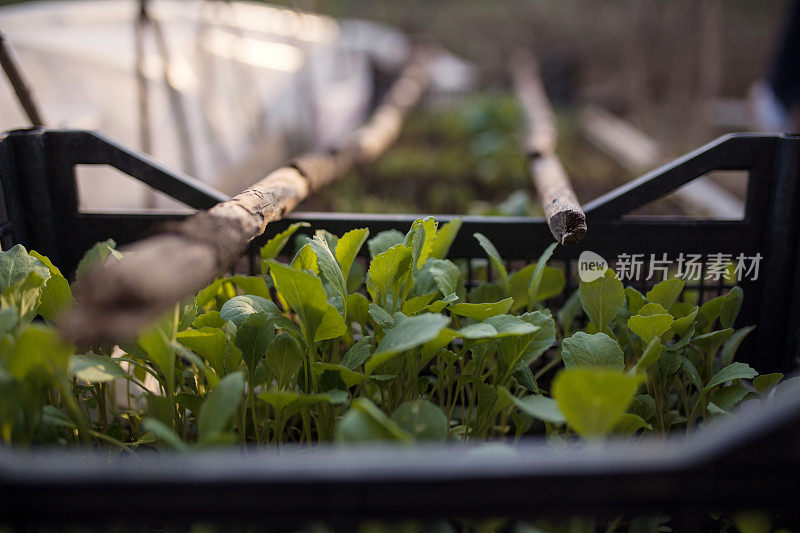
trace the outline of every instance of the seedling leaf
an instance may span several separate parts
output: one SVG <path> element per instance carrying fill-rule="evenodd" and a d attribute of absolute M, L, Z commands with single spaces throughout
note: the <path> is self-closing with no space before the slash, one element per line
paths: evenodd
<path fill-rule="evenodd" d="M 655 285 L 651 290 L 646 293 L 646 299 L 650 302 L 659 304 L 665 309 L 670 309 L 677 300 L 685 285 L 685 281 L 678 278 L 671 278 L 663 281 Z"/>
<path fill-rule="evenodd" d="M 70 361 L 70 374 L 77 378 L 90 383 L 101 383 L 117 379 L 127 379 L 128 376 L 116 361 L 106 356 L 91 354 L 74 354 Z"/>
<path fill-rule="evenodd" d="M 500 301 L 492 303 L 457 303 L 450 306 L 450 311 L 454 314 L 471 318 L 480 321 L 484 320 L 489 317 L 507 313 L 511 307 L 514 299 L 510 297 Z"/>
<path fill-rule="evenodd" d="M 335 441 L 342 443 L 353 443 L 369 441 L 397 441 L 405 443 L 413 443 L 413 437 L 387 416 L 367 398 L 360 398 L 353 401 L 350 409 L 344 416 L 337 426 L 335 434 Z"/>
<path fill-rule="evenodd" d="M 259 296 L 251 295 L 243 295 L 234 297 L 225 302 L 220 310 L 219 315 L 222 320 L 226 322 L 231 321 L 238 327 L 251 315 L 257 313 L 262 313 L 272 320 L 281 314 L 276 305 L 271 301 Z"/>
<path fill-rule="evenodd" d="M 266 274 L 266 268 L 268 265 L 266 261 L 277 257 L 285 246 L 293 234 L 301 227 L 307 227 L 310 225 L 305 222 L 292 223 L 285 231 L 277 234 L 266 242 L 267 243 L 261 248 L 260 253 L 262 260 L 262 274 Z"/>
<path fill-rule="evenodd" d="M 582 367 L 563 371 L 556 376 L 553 383 L 552 393 L 569 426 L 585 437 L 597 437 L 608 434 L 620 420 L 633 399 L 633 395 L 643 380 L 643 376 L 622 374 L 612 370 L 599 369 Z"/>
<path fill-rule="evenodd" d="M 200 442 L 212 442 L 218 440 L 227 429 L 235 413 L 242 398 L 245 382 L 241 372 L 234 372 L 222 378 L 216 388 L 208 394 L 201 407 L 198 415 L 197 424 Z"/>
<path fill-rule="evenodd" d="M 448 422 L 446 417 L 439 407 L 426 400 L 415 400 L 403 403 L 393 412 L 390 418 L 401 428 L 411 435 L 416 441 L 444 441 L 448 434 Z"/>
<path fill-rule="evenodd" d="M 492 266 L 499 274 L 502 285 L 508 290 L 508 285 L 509 281 L 507 271 L 504 263 L 500 255 L 491 241 L 481 233 L 475 233 L 473 236 L 477 239 L 479 244 L 484 250 Z"/>
<path fill-rule="evenodd" d="M 445 259 L 449 252 L 450 248 L 456 237 L 462 225 L 462 220 L 459 218 L 453 218 L 451 221 L 445 224 L 438 229 L 430 257 L 437 259 Z"/>
<path fill-rule="evenodd" d="M 736 379 L 751 379 L 757 376 L 759 374 L 747 364 L 739 362 L 735 362 L 723 368 L 711 378 L 704 388 L 706 391 L 717 385 Z"/>
<path fill-rule="evenodd" d="M 289 384 L 295 377 L 304 363 L 305 359 L 299 344 L 292 336 L 287 333 L 281 333 L 275 337 L 269 345 L 266 355 L 266 364 L 275 378 L 279 387 L 283 388 Z"/>
<path fill-rule="evenodd" d="M 580 282 L 579 289 L 581 304 L 585 312 L 598 331 L 603 333 L 625 303 L 625 295 L 622 284 L 612 269 L 607 269 L 603 277 L 590 282 Z"/>
<path fill-rule="evenodd" d="M 620 371 L 624 370 L 624 355 L 617 342 L 604 333 L 597 333 L 592 335 L 582 332 L 577 332 L 570 337 L 562 341 L 561 353 L 567 370 L 582 367 L 607 368 Z"/>
<path fill-rule="evenodd" d="M 348 279 L 353 262 L 367 239 L 369 234 L 369 230 L 365 228 L 352 230 L 344 234 L 339 240 L 335 249 L 335 256 L 345 280 Z"/>

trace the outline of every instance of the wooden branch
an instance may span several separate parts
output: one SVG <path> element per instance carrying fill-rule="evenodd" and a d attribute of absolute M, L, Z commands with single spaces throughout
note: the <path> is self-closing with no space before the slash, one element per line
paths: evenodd
<path fill-rule="evenodd" d="M 339 177 L 354 165 L 372 161 L 395 141 L 407 112 L 418 102 L 428 83 L 428 53 L 418 51 L 387 94 L 383 102 L 366 122 L 354 132 L 340 149 L 306 154 L 297 158 L 288 166 L 278 169 L 237 196 L 179 222 L 166 225 L 159 234 L 137 242 L 123 249 L 125 257 L 121 262 L 105 265 L 75 284 L 75 293 L 78 304 L 61 322 L 61 331 L 66 338 L 80 343 L 117 342 L 135 337 L 143 326 L 160 316 L 178 301 L 193 294 L 239 260 L 249 241 L 264 232 L 266 225 L 290 211 L 311 192 Z"/>
<path fill-rule="evenodd" d="M 578 117 L 581 130 L 589 141 L 615 160 L 624 168 L 638 175 L 657 166 L 662 162 L 666 162 L 656 141 L 628 122 L 599 106 L 591 104 L 587 104 L 581 107 Z"/>
<path fill-rule="evenodd" d="M 33 126 L 45 126 L 44 121 L 31 91 L 26 82 L 11 53 L 10 48 L 7 44 L 4 34 L 0 30 L 0 65 L 5 73 L 15 93 L 20 104 Z"/>
<path fill-rule="evenodd" d="M 518 52 L 512 60 L 511 70 L 516 92 L 526 116 L 528 127 L 528 132 L 525 142 L 525 147 L 529 161 L 529 168 L 552 234 L 562 245 L 574 245 L 582 240 L 587 231 L 586 218 L 564 169 L 556 154 L 557 134 L 554 117 L 543 85 L 540 78 L 538 66 L 534 56 L 528 52 Z"/>
<path fill-rule="evenodd" d="M 664 156 L 657 142 L 628 122 L 596 105 L 585 105 L 579 113 L 580 126 L 586 138 L 602 151 L 614 159 L 622 167 L 636 175 L 652 170 L 670 159 Z M 692 209 L 720 219 L 739 219 L 744 213 L 744 202 L 728 190 L 709 180 L 695 180 L 673 192 L 683 203 Z"/>
<path fill-rule="evenodd" d="M 518 51 L 512 59 L 511 68 L 516 94 L 525 114 L 528 130 L 525 142 L 525 149 L 529 155 L 534 156 L 555 153 L 557 142 L 557 130 L 553 113 L 541 79 L 538 64 L 534 56 L 529 51 Z"/>

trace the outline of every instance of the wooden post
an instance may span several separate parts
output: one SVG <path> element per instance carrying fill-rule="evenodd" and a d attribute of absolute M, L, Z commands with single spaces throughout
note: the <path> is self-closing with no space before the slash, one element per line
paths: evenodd
<path fill-rule="evenodd" d="M 32 95 L 32 91 L 28 86 L 20 70 L 11 54 L 10 48 L 7 46 L 4 34 L 0 30 L 0 65 L 4 71 L 23 109 L 27 115 L 32 125 L 40 127 L 46 125 Z"/>
<path fill-rule="evenodd" d="M 266 225 L 288 213 L 311 192 L 339 177 L 354 165 L 370 162 L 381 154 L 395 141 L 407 113 L 420 99 L 429 81 L 428 64 L 429 52 L 421 51 L 415 53 L 380 105 L 366 122 L 352 134 L 340 149 L 308 153 L 297 158 L 288 166 L 280 168 L 235 197 L 177 223 L 166 225 L 160 233 L 125 247 L 123 261 L 104 265 L 74 285 L 77 305 L 61 322 L 62 335 L 79 343 L 116 342 L 135 337 L 143 326 L 155 319 L 180 300 L 193 294 L 239 260 L 249 241 L 264 232 Z"/>
<path fill-rule="evenodd" d="M 526 116 L 528 129 L 525 145 L 531 175 L 552 233 L 558 242 L 564 245 L 574 245 L 582 240 L 587 230 L 586 219 L 564 169 L 556 154 L 557 134 L 554 117 L 541 80 L 535 58 L 530 52 L 522 51 L 516 54 L 512 61 L 511 70 L 516 92 Z"/>
<path fill-rule="evenodd" d="M 657 142 L 628 122 L 596 105 L 587 104 L 579 112 L 580 127 L 585 137 L 598 148 L 612 158 L 622 167 L 637 175 L 653 169 L 668 161 L 664 156 Z M 719 219 L 739 219 L 744 213 L 744 202 L 731 192 L 710 180 L 696 180 L 676 190 L 672 193 L 691 209 Z"/>

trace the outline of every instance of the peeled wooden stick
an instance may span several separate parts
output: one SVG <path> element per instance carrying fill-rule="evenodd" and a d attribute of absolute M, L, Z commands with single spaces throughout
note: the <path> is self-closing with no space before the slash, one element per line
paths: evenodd
<path fill-rule="evenodd" d="M 587 139 L 629 171 L 637 175 L 641 174 L 669 161 L 664 155 L 657 142 L 632 124 L 596 105 L 586 104 L 578 114 L 581 129 Z M 673 192 L 685 205 L 696 211 L 719 219 L 740 219 L 744 212 L 744 202 L 732 192 L 709 179 L 693 181 Z"/>
<path fill-rule="evenodd" d="M 516 92 L 525 113 L 528 125 L 528 132 L 525 142 L 525 147 L 529 161 L 529 168 L 552 234 L 562 245 L 573 245 L 581 241 L 587 232 L 586 219 L 564 169 L 555 152 L 557 143 L 557 132 L 552 111 L 539 75 L 538 66 L 533 55 L 527 52 L 518 52 L 512 60 L 511 69 Z"/>
<path fill-rule="evenodd" d="M 117 342 L 135 337 L 142 327 L 159 316 L 180 300 L 195 293 L 238 260 L 250 240 L 264 232 L 266 225 L 290 211 L 311 192 L 339 177 L 354 165 L 373 161 L 395 141 L 407 112 L 418 102 L 429 81 L 427 52 L 417 52 L 388 92 L 383 102 L 365 123 L 353 133 L 341 149 L 309 153 L 299 157 L 288 166 L 278 169 L 233 198 L 179 222 L 164 226 L 160 233 L 125 247 L 123 261 L 102 266 L 76 284 L 75 291 L 78 304 L 61 322 L 61 331 L 66 338 L 80 343 Z"/>
<path fill-rule="evenodd" d="M 44 121 L 27 84 L 14 59 L 11 54 L 2 31 L 0 31 L 0 65 L 6 74 L 21 105 L 33 126 L 44 126 Z"/>

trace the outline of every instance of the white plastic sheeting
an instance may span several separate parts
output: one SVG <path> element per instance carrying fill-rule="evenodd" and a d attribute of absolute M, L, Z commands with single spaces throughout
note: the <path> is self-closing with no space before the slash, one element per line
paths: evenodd
<path fill-rule="evenodd" d="M 409 46 L 402 33 L 364 21 L 349 21 L 340 25 L 333 19 L 257 3 L 198 0 L 151 0 L 148 11 L 161 27 L 170 59 L 166 64 L 150 28 L 145 29 L 143 71 L 146 78 L 153 157 L 169 167 L 187 172 L 233 195 L 299 151 L 334 144 L 363 119 L 373 92 L 370 59 L 385 67 L 398 67 L 406 58 Z M 135 25 L 139 2 L 135 0 L 84 0 L 37 2 L 0 8 L 0 23 L 41 108 L 48 127 L 95 129 L 131 148 L 141 149 L 139 101 L 136 72 Z M 176 208 L 173 201 L 155 195 L 140 184 L 105 167 L 82 167 L 77 171 L 82 210 L 143 207 Z M 0 83 L 0 131 L 28 125 L 5 80 Z M 173 88 L 185 119 L 189 150 L 179 142 L 174 97 L 171 102 L 167 82 Z"/>

